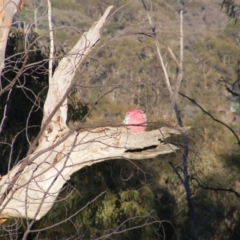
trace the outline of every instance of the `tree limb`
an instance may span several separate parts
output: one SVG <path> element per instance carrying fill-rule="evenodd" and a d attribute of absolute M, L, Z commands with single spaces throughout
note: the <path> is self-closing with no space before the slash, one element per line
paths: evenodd
<path fill-rule="evenodd" d="M 73 78 L 77 69 L 85 57 L 100 40 L 100 31 L 103 26 L 112 7 L 113 6 L 109 6 L 99 21 L 94 24 L 89 31 L 84 34 L 66 57 L 61 60 L 52 78 L 49 78 L 49 89 L 46 101 L 44 107 L 44 113 L 37 150 L 30 154 L 4 176 L 0 179 L 0 218 L 7 218 L 16 217 L 32 219 L 40 219 L 50 210 L 63 186 L 73 173 L 84 167 L 100 162 L 112 159 L 127 159 L 138 160 L 156 157 L 161 154 L 171 153 L 175 151 L 179 148 L 163 141 L 172 134 L 180 134 L 189 128 L 163 128 L 139 134 L 134 134 L 128 131 L 127 127 L 101 127 L 86 131 L 76 132 L 69 129 L 66 124 L 67 112 L 67 97 L 69 90 L 73 85 Z"/>

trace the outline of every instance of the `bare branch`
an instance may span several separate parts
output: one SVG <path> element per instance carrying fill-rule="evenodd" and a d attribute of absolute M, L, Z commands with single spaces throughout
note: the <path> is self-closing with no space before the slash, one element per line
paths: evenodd
<path fill-rule="evenodd" d="M 52 22 L 51 15 L 52 13 L 51 8 L 51 4 L 50 0 L 48 0 L 48 20 L 49 28 L 50 42 L 50 46 L 49 63 L 49 83 L 53 82 L 52 81 L 52 77 L 53 69 L 52 70 L 53 65 L 53 61 L 54 55 L 53 56 L 54 50 L 54 44 L 53 33 Z"/>
<path fill-rule="evenodd" d="M 127 159 L 138 160 L 156 157 L 161 154 L 171 153 L 179 149 L 175 146 L 164 142 L 171 134 L 180 134 L 189 128 L 163 128 L 156 130 L 139 134 L 132 134 L 124 127 L 101 127 L 86 131 L 78 132 L 70 131 L 66 125 L 67 111 L 67 97 L 74 83 L 73 78 L 77 69 L 83 60 L 92 49 L 98 42 L 100 38 L 100 31 L 105 22 L 112 7 L 109 6 L 99 21 L 93 25 L 91 29 L 83 35 L 67 56 L 61 60 L 52 78 L 49 78 L 49 89 L 46 101 L 44 107 L 44 114 L 41 131 L 29 151 L 29 155 L 5 175 L 1 180 L 0 193 L 1 211 L 0 218 L 4 218 L 19 217 L 33 219 L 39 219 L 47 213 L 54 203 L 62 187 L 74 172 L 86 166 L 111 159 Z M 39 138 L 39 144 L 36 150 L 32 154 L 31 151 Z"/>
<path fill-rule="evenodd" d="M 232 128 L 228 125 L 214 117 L 214 116 L 207 111 L 193 99 L 180 92 L 179 93 L 180 95 L 186 98 L 193 103 L 198 107 L 208 116 L 213 120 L 216 122 L 220 123 L 222 125 L 232 132 L 235 137 L 236 138 L 239 145 L 240 145 L 240 140 L 238 136 Z"/>

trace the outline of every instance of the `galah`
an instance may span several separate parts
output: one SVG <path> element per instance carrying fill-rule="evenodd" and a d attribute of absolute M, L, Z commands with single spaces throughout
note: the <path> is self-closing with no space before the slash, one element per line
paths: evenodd
<path fill-rule="evenodd" d="M 147 118 L 143 111 L 137 109 L 133 109 L 127 112 L 124 120 L 123 123 L 126 124 L 128 129 L 133 133 L 139 133 L 144 132 L 147 126 Z"/>

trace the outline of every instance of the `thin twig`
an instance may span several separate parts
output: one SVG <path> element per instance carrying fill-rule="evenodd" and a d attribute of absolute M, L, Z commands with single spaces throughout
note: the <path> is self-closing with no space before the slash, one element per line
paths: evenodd
<path fill-rule="evenodd" d="M 233 193 L 239 198 L 240 198 L 240 194 L 234 190 L 230 188 L 225 188 L 227 189 L 223 188 L 217 188 L 206 186 L 204 186 L 201 182 L 200 184 L 200 180 L 194 177 L 191 177 L 191 180 L 195 180 L 201 188 L 208 190 L 219 191 L 229 192 Z"/>
<path fill-rule="evenodd" d="M 186 98 L 193 103 L 198 107 L 208 116 L 213 120 L 216 122 L 220 123 L 222 125 L 232 132 L 235 137 L 236 137 L 237 141 L 237 142 L 240 146 L 240 140 L 238 136 L 232 128 L 223 122 L 217 119 L 211 114 L 207 111 L 193 99 L 180 92 L 179 93 L 180 95 Z"/>

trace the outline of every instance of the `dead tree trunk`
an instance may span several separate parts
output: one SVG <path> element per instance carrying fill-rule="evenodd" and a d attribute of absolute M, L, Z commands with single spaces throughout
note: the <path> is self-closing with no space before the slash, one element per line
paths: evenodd
<path fill-rule="evenodd" d="M 8 218 L 15 217 L 35 219 L 39 219 L 45 215 L 50 209 L 54 203 L 62 187 L 74 172 L 86 166 L 111 159 L 127 159 L 138 160 L 152 158 L 161 154 L 170 153 L 179 149 L 175 146 L 170 144 L 166 144 L 162 141 L 171 135 L 169 134 L 179 134 L 187 129 L 179 128 L 163 128 L 139 134 L 132 134 L 124 127 L 103 127 L 81 132 L 70 131 L 66 124 L 67 112 L 67 100 L 68 90 L 71 89 L 73 78 L 77 69 L 83 60 L 90 52 L 100 39 L 100 31 L 103 26 L 112 7 L 111 5 L 106 10 L 101 19 L 92 26 L 88 32 L 84 33 L 78 42 L 69 53 L 69 54 L 62 59 L 53 76 L 49 81 L 49 89 L 46 101 L 44 107 L 44 115 L 42 123 L 42 127 L 38 139 L 38 145 L 36 149 L 31 148 L 27 157 L 25 158 L 6 175 L 1 178 L 0 183 L 0 218 Z"/>

